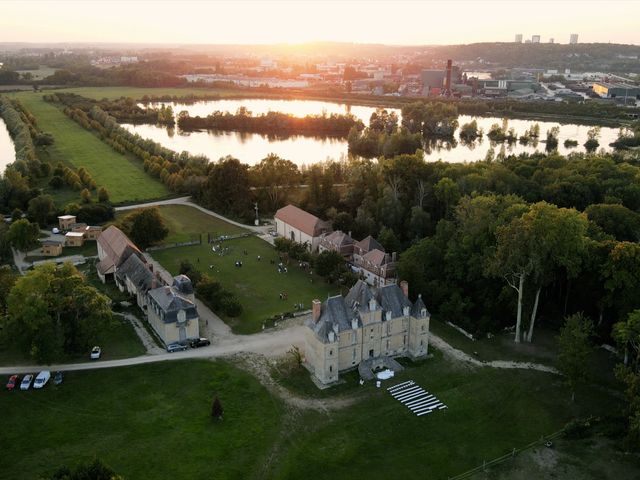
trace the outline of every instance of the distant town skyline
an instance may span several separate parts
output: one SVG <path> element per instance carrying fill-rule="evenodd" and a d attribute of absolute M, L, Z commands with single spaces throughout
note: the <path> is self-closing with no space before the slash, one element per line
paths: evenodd
<path fill-rule="evenodd" d="M 540 35 L 542 44 L 554 38 L 556 43 L 569 43 L 571 33 L 578 33 L 580 43 L 602 42 L 639 44 L 638 21 L 640 17 L 640 2 L 626 0 L 610 1 L 605 5 L 592 1 L 509 0 L 465 1 L 335 1 L 192 1 L 76 1 L 10 1 L 2 1 L 0 20 L 0 42 L 102 42 L 184 44 L 264 44 L 327 41 L 397 45 L 436 45 L 487 42 L 513 42 L 515 34 L 522 33 L 525 39 Z M 602 7 L 621 14 L 612 15 L 603 14 Z"/>

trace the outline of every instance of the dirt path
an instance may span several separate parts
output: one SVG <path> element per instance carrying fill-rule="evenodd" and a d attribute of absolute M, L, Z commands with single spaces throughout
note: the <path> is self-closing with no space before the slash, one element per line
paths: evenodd
<path fill-rule="evenodd" d="M 263 386 L 286 403 L 293 407 L 301 409 L 312 409 L 321 412 L 326 413 L 351 406 L 358 400 L 357 396 L 329 397 L 320 399 L 298 396 L 275 382 L 271 374 L 269 360 L 265 355 L 244 354 L 231 357 L 237 365 L 253 374 Z"/>
<path fill-rule="evenodd" d="M 441 351 L 446 355 L 459 361 L 467 363 L 476 366 L 485 366 L 502 369 L 522 369 L 535 370 L 548 373 L 559 374 L 558 370 L 552 367 L 540 364 L 528 362 L 506 361 L 499 360 L 491 361 L 481 361 L 452 346 L 432 332 L 429 339 L 430 344 Z"/>

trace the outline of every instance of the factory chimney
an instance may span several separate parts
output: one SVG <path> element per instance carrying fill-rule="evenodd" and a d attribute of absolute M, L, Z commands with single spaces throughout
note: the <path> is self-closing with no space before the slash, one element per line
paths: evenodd
<path fill-rule="evenodd" d="M 445 89 L 445 95 L 450 96 L 451 94 L 451 86 L 452 64 L 452 60 L 450 59 L 448 60 L 447 61 L 446 78 Z"/>

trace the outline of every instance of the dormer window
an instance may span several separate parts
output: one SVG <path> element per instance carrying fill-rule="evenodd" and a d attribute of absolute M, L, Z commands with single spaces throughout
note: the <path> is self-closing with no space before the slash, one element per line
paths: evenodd
<path fill-rule="evenodd" d="M 422 308 L 424 309 L 421 309 L 421 315 L 423 318 L 427 316 L 427 312 L 426 308 Z"/>
<path fill-rule="evenodd" d="M 386 319 L 387 321 L 391 320 L 391 311 L 387 311 L 386 314 Z"/>

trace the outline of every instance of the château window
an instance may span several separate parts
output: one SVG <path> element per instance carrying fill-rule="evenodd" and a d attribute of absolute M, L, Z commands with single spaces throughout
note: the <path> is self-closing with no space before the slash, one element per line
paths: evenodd
<path fill-rule="evenodd" d="M 332 365 L 330 365 L 329 370 L 331 373 L 333 370 L 333 369 Z"/>

